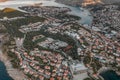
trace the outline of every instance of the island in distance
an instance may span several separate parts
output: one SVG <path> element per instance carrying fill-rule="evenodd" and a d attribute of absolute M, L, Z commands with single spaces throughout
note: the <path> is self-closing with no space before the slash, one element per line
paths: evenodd
<path fill-rule="evenodd" d="M 10 0 L 7 8 L 5 5 L 7 2 L 1 2 L 0 7 L 5 8 L 0 10 L 0 63 L 1 69 L 5 68 L 6 77 L 5 79 L 0 75 L 0 79 L 6 80 L 120 80 L 120 22 L 119 24 L 120 18 L 120 5 L 116 3 L 117 0 L 112 1 L 108 0 L 63 0 L 65 1 L 59 0 L 34 0 L 28 1 L 30 0 L 25 0 L 24 3 L 18 4 L 19 0 Z M 14 1 L 17 4 L 13 4 Z M 4 62 L 5 66 L 2 66 Z M 3 1 L 5 0 L 0 0 Z"/>

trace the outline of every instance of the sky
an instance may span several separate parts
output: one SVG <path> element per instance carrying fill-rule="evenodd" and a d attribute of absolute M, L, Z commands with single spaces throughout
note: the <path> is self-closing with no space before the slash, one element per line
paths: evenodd
<path fill-rule="evenodd" d="M 6 7 L 16 8 L 18 5 L 32 5 L 39 1 L 42 1 L 40 0 L 8 0 L 10 1 L 0 2 L 0 9 L 4 9 Z M 4 1 L 2 0 L 0 0 L 0 1 Z"/>

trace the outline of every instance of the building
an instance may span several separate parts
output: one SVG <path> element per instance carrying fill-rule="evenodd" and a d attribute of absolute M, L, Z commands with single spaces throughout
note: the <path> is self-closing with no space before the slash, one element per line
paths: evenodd
<path fill-rule="evenodd" d="M 87 68 L 85 67 L 83 63 L 82 63 L 77 60 L 73 60 L 75 61 L 70 62 L 70 69 L 72 74 L 74 75 L 75 74 L 79 74 L 87 72 Z"/>
<path fill-rule="evenodd" d="M 70 64 L 70 68 L 73 78 L 73 80 L 83 80 L 88 77 L 87 71 L 88 69 L 84 66 L 85 65 L 77 60 L 73 60 L 75 61 L 72 61 L 68 64 Z"/>

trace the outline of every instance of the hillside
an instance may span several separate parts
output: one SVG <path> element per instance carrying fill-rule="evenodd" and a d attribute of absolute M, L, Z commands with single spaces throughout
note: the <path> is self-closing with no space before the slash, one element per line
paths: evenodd
<path fill-rule="evenodd" d="M 4 2 L 8 0 L 0 0 L 0 2 Z"/>
<path fill-rule="evenodd" d="M 1 11 L 4 13 L 14 12 L 16 10 L 12 8 L 6 8 Z"/>
<path fill-rule="evenodd" d="M 83 4 L 83 0 L 56 0 L 56 2 L 65 4 L 74 6 L 77 5 L 81 5 L 82 2 Z"/>
<path fill-rule="evenodd" d="M 110 4 L 120 2 L 120 0 L 102 0 L 102 2 L 106 4 Z"/>
<path fill-rule="evenodd" d="M 14 9 L 10 8 L 6 8 L 2 10 L 0 10 L 0 18 L 7 17 L 9 18 L 22 16 L 24 15 L 24 13 Z"/>
<path fill-rule="evenodd" d="M 87 5 L 92 4 L 102 3 L 106 4 L 110 4 L 120 2 L 120 0 L 56 0 L 56 2 L 57 2 L 69 5 L 75 6 L 79 5 L 80 6 L 83 4 Z"/>

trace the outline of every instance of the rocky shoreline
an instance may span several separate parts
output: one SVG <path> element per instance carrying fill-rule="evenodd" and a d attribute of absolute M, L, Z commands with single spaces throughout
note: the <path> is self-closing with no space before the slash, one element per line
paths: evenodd
<path fill-rule="evenodd" d="M 3 46 L 2 48 L 4 42 L 6 41 L 6 37 L 4 41 L 3 38 L 4 34 L 0 33 L 3 35 L 0 35 L 0 42 L 1 40 L 0 45 L 0 61 L 2 61 L 6 67 L 7 73 L 10 74 L 8 75 L 14 79 L 12 80 L 21 80 L 25 79 L 25 74 L 24 76 L 23 72 L 20 71 L 20 70 L 13 68 L 9 58 L 8 57 L 5 53 L 5 51 L 3 54 L 3 48 L 2 50 Z M 6 34 L 6 33 L 5 32 L 5 34 Z"/>
<path fill-rule="evenodd" d="M 0 48 L 0 61 L 2 61 L 6 67 L 6 69 L 10 77 L 11 77 L 15 80 L 21 80 L 25 79 L 25 74 L 24 76 L 23 72 L 19 71 L 21 70 L 15 69 L 13 68 L 11 63 L 6 55 L 2 53 L 2 50 Z"/>

